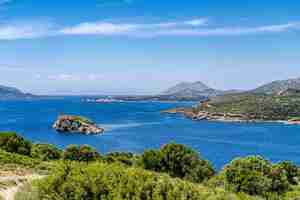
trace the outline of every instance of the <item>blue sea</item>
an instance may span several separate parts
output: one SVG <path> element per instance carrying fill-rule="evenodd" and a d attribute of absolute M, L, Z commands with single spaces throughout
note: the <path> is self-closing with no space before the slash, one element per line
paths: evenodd
<path fill-rule="evenodd" d="M 220 169 L 227 163 L 236 157 L 251 155 L 261 155 L 274 162 L 285 160 L 290 160 L 300 164 L 300 126 L 294 125 L 288 125 L 277 123 L 238 123 L 198 121 L 192 121 L 179 115 L 160 114 L 160 111 L 171 108 L 194 105 L 190 102 L 136 102 L 106 103 L 102 104 L 90 102 L 84 102 L 79 98 L 63 98 L 65 99 L 15 101 L 6 101 L 0 102 L 0 131 L 15 131 L 34 142 L 51 143 L 63 148 L 71 144 L 86 144 L 91 145 L 98 149 L 101 153 L 120 151 L 139 153 L 147 149 L 159 148 L 163 145 L 170 142 L 174 142 L 187 145 L 199 152 L 201 156 L 211 161 L 216 168 Z M 74 134 L 74 135 L 58 133 L 52 129 L 52 124 L 60 113 L 79 115 L 85 116 L 95 121 L 99 126 L 104 127 L 106 131 L 103 135 L 87 136 Z"/>

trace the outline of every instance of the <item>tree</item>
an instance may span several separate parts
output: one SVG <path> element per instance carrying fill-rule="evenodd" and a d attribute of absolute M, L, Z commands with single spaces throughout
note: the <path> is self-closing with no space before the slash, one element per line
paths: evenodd
<path fill-rule="evenodd" d="M 93 148 L 87 145 L 78 146 L 76 145 L 69 145 L 64 152 L 63 158 L 66 160 L 78 161 L 82 161 L 87 162 L 94 161 L 100 158 L 100 154 Z"/>
<path fill-rule="evenodd" d="M 87 162 L 94 161 L 100 158 L 100 154 L 93 148 L 87 145 L 83 145 L 79 147 L 79 149 L 78 160 L 81 161 Z"/>
<path fill-rule="evenodd" d="M 288 173 L 283 169 L 282 165 L 272 165 L 270 162 L 259 156 L 250 156 L 245 158 L 240 158 L 233 160 L 230 164 L 226 166 L 224 170 L 225 178 L 228 188 L 236 192 L 244 192 L 251 195 L 265 195 L 268 193 L 276 192 L 277 193 L 283 193 L 289 189 Z"/>
<path fill-rule="evenodd" d="M 65 150 L 63 154 L 63 159 L 66 160 L 76 161 L 78 160 L 79 150 L 78 146 L 76 145 L 69 145 Z"/>
<path fill-rule="evenodd" d="M 31 149 L 31 157 L 38 158 L 44 161 L 50 160 L 54 160 L 62 158 L 61 157 L 62 151 L 57 148 L 53 145 L 47 144 L 34 144 Z"/>
<path fill-rule="evenodd" d="M 177 144 L 167 144 L 158 151 L 153 150 L 145 151 L 141 157 L 141 162 L 144 168 L 155 171 L 160 172 L 168 173 L 170 176 L 175 177 L 182 178 L 194 182 L 201 182 L 208 179 L 214 175 L 214 170 L 211 164 L 207 161 L 201 158 L 196 152 L 189 148 L 183 145 Z"/>
<path fill-rule="evenodd" d="M 22 137 L 13 132 L 6 132 L 4 133 L 0 133 L 0 148 L 1 148 L 6 151 L 9 152 L 25 155 L 30 155 L 31 150 L 31 146 L 32 146 L 31 142 L 26 140 Z"/>
<path fill-rule="evenodd" d="M 105 156 L 104 160 L 109 163 L 119 162 L 120 163 L 124 164 L 128 166 L 132 166 L 134 164 L 136 157 L 135 155 L 131 153 L 121 152 L 112 152 L 114 153 L 109 153 Z"/>

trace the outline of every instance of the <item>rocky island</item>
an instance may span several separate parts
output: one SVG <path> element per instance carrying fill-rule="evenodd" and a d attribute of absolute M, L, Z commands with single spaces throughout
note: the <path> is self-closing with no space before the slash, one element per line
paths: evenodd
<path fill-rule="evenodd" d="M 83 134 L 88 135 L 100 134 L 104 132 L 104 129 L 97 126 L 95 123 L 88 119 L 84 117 L 71 115 L 60 115 L 56 121 L 53 125 L 53 127 L 56 131 L 61 132 L 75 133 L 79 133 Z"/>

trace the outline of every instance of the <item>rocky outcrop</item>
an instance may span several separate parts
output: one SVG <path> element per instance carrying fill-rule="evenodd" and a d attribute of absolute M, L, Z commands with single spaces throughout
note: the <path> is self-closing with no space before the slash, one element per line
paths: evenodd
<path fill-rule="evenodd" d="M 295 118 L 297 119 L 291 119 L 287 121 L 287 124 L 296 125 L 300 125 L 300 118 Z"/>
<path fill-rule="evenodd" d="M 93 122 L 92 121 L 82 117 L 78 116 L 64 115 L 60 115 L 56 121 L 53 125 L 53 127 L 56 131 L 61 132 L 75 133 L 79 133 L 87 135 L 100 134 L 104 132 L 104 129 L 99 127 Z"/>
<path fill-rule="evenodd" d="M 181 108 L 177 109 L 172 109 L 165 111 L 161 112 L 163 113 L 174 114 L 182 114 L 186 117 L 190 119 L 199 121 L 202 120 L 220 121 L 239 122 L 252 121 L 246 116 L 241 114 L 227 113 L 218 113 L 216 112 L 212 113 L 204 111 L 193 112 L 193 111 L 186 109 L 188 110 L 185 110 Z"/>

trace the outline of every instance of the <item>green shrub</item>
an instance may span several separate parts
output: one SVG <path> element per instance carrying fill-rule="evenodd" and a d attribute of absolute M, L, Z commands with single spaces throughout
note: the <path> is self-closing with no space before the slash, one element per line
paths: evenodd
<path fill-rule="evenodd" d="M 273 192 L 279 193 L 281 194 L 287 191 L 289 188 L 290 187 L 287 175 L 287 172 L 282 168 L 278 165 L 273 165 L 271 168 L 270 175 L 269 173 L 268 178 L 270 178 L 272 182 L 271 181 L 271 186 L 270 191 Z"/>
<path fill-rule="evenodd" d="M 75 162 L 66 162 L 59 167 L 48 178 L 39 181 L 38 188 L 38 196 L 37 200 L 41 199 L 54 200 L 79 200 L 83 199 L 88 200 L 98 199 L 111 200 L 207 200 L 242 200 L 237 195 L 227 192 L 213 191 L 200 185 L 185 181 L 175 178 L 171 178 L 167 175 L 163 174 L 159 174 L 138 168 L 126 167 L 116 164 L 106 164 L 97 162 L 87 165 Z M 249 198 L 244 198 L 245 200 Z"/>
<path fill-rule="evenodd" d="M 286 171 L 286 175 L 288 180 L 290 184 L 295 185 L 298 183 L 299 174 L 299 170 L 298 166 L 291 162 L 287 161 L 284 161 L 280 162 L 276 165 L 281 169 L 282 169 Z"/>
<path fill-rule="evenodd" d="M 250 156 L 250 157 L 235 159 L 230 164 L 226 166 L 224 170 L 225 178 L 228 187 L 235 192 L 244 192 L 251 195 L 266 195 L 269 193 L 276 193 L 280 194 L 288 190 L 290 185 L 289 184 L 287 173 L 280 165 L 273 165 L 269 162 L 261 157 L 257 156 Z"/>
<path fill-rule="evenodd" d="M 26 140 L 22 137 L 13 132 L 0 132 L 0 148 L 8 152 L 21 154 L 24 155 L 30 155 L 32 143 Z"/>
<path fill-rule="evenodd" d="M 0 166 L 9 165 L 17 165 L 23 167 L 31 167 L 31 168 L 35 167 L 41 163 L 41 161 L 37 159 L 34 159 L 28 156 L 22 155 L 17 154 L 8 152 L 1 150 L 0 151 Z"/>
<path fill-rule="evenodd" d="M 78 146 L 74 145 L 71 145 L 66 148 L 66 149 L 63 156 L 64 160 L 78 161 L 87 162 L 94 161 L 100 158 L 100 154 L 93 148 L 87 145 Z"/>
<path fill-rule="evenodd" d="M 62 152 L 62 151 L 57 148 L 53 145 L 47 144 L 33 144 L 31 150 L 31 157 L 36 158 L 38 158 L 44 161 L 52 160 L 56 160 L 61 158 Z"/>
<path fill-rule="evenodd" d="M 161 163 L 163 158 L 162 155 L 161 151 L 157 150 L 147 150 L 149 151 L 144 151 L 144 152 L 141 157 L 141 163 L 142 167 L 148 170 L 159 171 L 162 169 Z"/>
<path fill-rule="evenodd" d="M 114 153 L 109 153 L 105 155 L 104 160 L 105 161 L 108 163 L 112 163 L 117 162 L 124 164 L 128 166 L 133 166 L 136 161 L 136 157 L 135 155 L 131 153 L 121 152 L 112 152 Z"/>
<path fill-rule="evenodd" d="M 168 144 L 164 146 L 158 151 L 145 151 L 141 158 L 141 163 L 144 168 L 155 171 L 167 173 L 173 177 L 184 178 L 182 179 L 188 180 L 194 182 L 201 182 L 208 179 L 214 175 L 214 170 L 212 166 L 209 162 L 205 160 L 200 158 L 200 157 L 196 152 L 189 148 L 183 145 L 175 144 Z"/>

